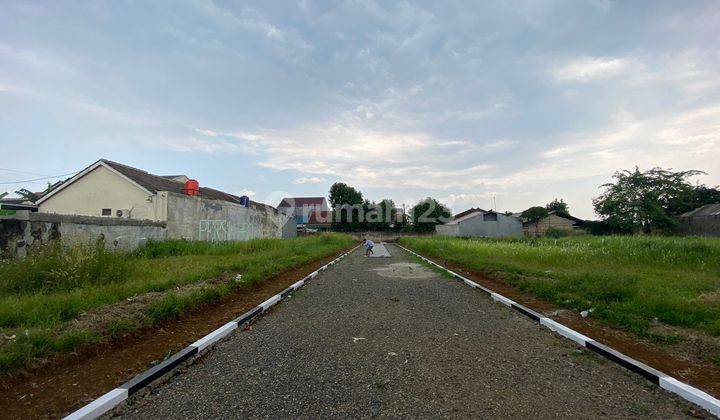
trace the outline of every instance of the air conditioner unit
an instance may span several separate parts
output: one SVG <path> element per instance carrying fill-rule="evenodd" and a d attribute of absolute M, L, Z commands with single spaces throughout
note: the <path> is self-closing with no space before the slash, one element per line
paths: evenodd
<path fill-rule="evenodd" d="M 118 209 L 116 212 L 116 216 L 119 218 L 130 218 L 130 210 L 128 209 Z"/>

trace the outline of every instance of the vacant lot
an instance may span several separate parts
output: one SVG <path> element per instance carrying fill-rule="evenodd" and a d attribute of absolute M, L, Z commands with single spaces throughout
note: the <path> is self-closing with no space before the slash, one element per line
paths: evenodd
<path fill-rule="evenodd" d="M 347 235 L 329 234 L 295 239 L 264 239 L 241 242 L 215 244 L 199 242 L 173 241 L 152 243 L 130 254 L 105 252 L 101 247 L 82 247 L 70 248 L 50 247 L 26 259 L 0 262 L 0 374 L 6 374 L 19 368 L 31 366 L 37 359 L 73 350 L 80 346 L 112 339 L 143 326 L 152 325 L 209 302 L 285 270 L 335 253 L 351 245 L 354 241 Z"/>
<path fill-rule="evenodd" d="M 692 330 L 712 337 L 715 342 L 720 335 L 720 240 L 703 238 L 635 237 L 626 236 L 604 237 L 579 236 L 559 239 L 460 239 L 443 237 L 421 238 L 402 238 L 401 243 L 427 256 L 455 263 L 506 281 L 541 298 L 578 311 L 591 310 L 590 315 L 612 325 L 661 342 L 682 339 L 674 334 L 661 334 L 656 332 L 658 325 L 663 325 Z"/>

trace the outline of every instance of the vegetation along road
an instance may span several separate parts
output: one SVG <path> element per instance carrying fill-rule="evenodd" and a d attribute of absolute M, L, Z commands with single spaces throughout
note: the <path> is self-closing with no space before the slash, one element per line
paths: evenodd
<path fill-rule="evenodd" d="M 203 358 L 143 396 L 134 397 L 112 414 L 130 418 L 280 417 L 514 417 L 537 418 L 562 417 L 611 417 L 682 418 L 695 411 L 685 402 L 616 365 L 575 346 L 500 304 L 495 304 L 481 294 L 418 263 L 414 257 L 394 246 L 388 245 L 392 258 L 365 258 L 360 250 L 331 268 L 244 331 L 236 331 Z"/>
<path fill-rule="evenodd" d="M 401 243 L 428 257 L 478 274 L 480 278 L 495 282 L 490 287 L 512 286 L 520 292 L 540 300 L 540 310 L 553 317 L 564 316 L 563 322 L 576 322 L 575 328 L 588 328 L 585 332 L 595 338 L 602 338 L 631 355 L 690 382 L 715 395 L 720 395 L 720 238 L 639 236 L 574 236 L 562 238 L 484 239 L 465 239 L 441 237 L 423 238 L 402 238 Z M 556 308 L 548 308 L 548 302 Z"/>
<path fill-rule="evenodd" d="M 48 247 L 24 259 L 0 261 L 0 378 L 24 368 L 36 367 L 50 357 L 116 339 L 132 331 L 157 324 L 254 284 L 283 271 L 336 253 L 354 243 L 349 236 L 336 234 L 290 239 L 260 239 L 244 242 L 212 243 L 175 240 L 148 244 L 133 253 L 109 252 L 100 247 L 78 246 L 70 249 L 57 246 Z"/>

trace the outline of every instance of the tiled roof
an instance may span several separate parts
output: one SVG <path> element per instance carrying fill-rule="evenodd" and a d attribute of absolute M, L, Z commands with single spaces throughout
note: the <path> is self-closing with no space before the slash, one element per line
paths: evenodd
<path fill-rule="evenodd" d="M 453 220 L 456 220 L 475 212 L 484 212 L 486 211 L 480 208 L 471 208 L 467 210 L 454 215 Z"/>
<path fill-rule="evenodd" d="M 159 191 L 168 191 L 183 194 L 184 183 L 174 181 L 165 177 L 152 174 L 142 170 L 105 159 L 101 159 L 101 161 L 120 173 L 151 192 L 156 193 Z M 201 198 L 225 201 L 237 204 L 240 204 L 240 197 L 235 195 L 210 188 L 201 186 L 199 189 Z M 278 211 L 271 206 L 264 204 L 251 201 L 250 205 L 255 208 L 264 210 L 269 209 L 274 212 Z"/>
<path fill-rule="evenodd" d="M 278 207 L 302 207 L 308 205 L 322 205 L 325 199 L 324 197 L 287 197 L 283 198 Z"/>
<path fill-rule="evenodd" d="M 716 203 L 714 204 L 709 204 L 698 208 L 686 213 L 685 213 L 679 217 L 705 217 L 720 216 L 720 203 Z"/>

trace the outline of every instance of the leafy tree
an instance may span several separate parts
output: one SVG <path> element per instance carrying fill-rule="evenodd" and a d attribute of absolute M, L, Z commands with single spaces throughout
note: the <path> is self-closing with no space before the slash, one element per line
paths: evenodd
<path fill-rule="evenodd" d="M 549 203 L 544 207 L 550 212 L 554 211 L 556 214 L 563 215 L 569 215 L 569 207 L 567 203 L 565 203 L 563 199 L 559 199 L 555 198 L 552 202 Z"/>
<path fill-rule="evenodd" d="M 391 226 L 395 224 L 397 212 L 393 199 L 383 199 L 378 205 L 378 209 L 381 216 L 379 230 L 389 230 Z"/>
<path fill-rule="evenodd" d="M 667 233 L 673 232 L 678 226 L 677 216 L 698 206 L 706 200 L 711 200 L 720 196 L 720 191 L 701 185 L 693 185 L 687 179 L 705 173 L 697 170 L 677 171 L 655 168 L 642 172 L 636 167 L 634 171 L 624 170 L 613 175 L 615 182 L 602 185 L 606 190 L 592 201 L 597 214 L 604 216 L 607 223 L 614 231 L 627 233 L 661 231 Z"/>
<path fill-rule="evenodd" d="M 329 193 L 330 202 L 335 214 L 333 221 L 333 230 L 346 231 L 357 231 L 361 229 L 360 218 L 360 214 L 363 210 L 363 200 L 362 193 L 354 188 L 344 183 L 334 183 L 331 187 Z"/>
<path fill-rule="evenodd" d="M 530 223 L 535 225 L 536 235 L 539 235 L 539 231 L 538 222 L 545 218 L 549 215 L 548 209 L 544 207 L 538 206 L 534 206 L 529 208 L 521 213 L 521 218 Z"/>
<path fill-rule="evenodd" d="M 445 206 L 432 198 L 428 197 L 414 206 L 411 210 L 412 222 L 414 231 L 423 232 L 429 232 L 434 231 L 436 225 L 443 223 L 450 220 L 451 214 L 450 210 Z"/>

